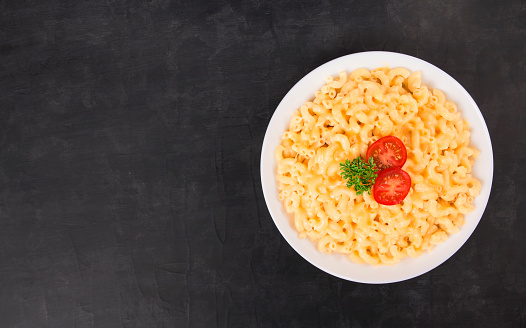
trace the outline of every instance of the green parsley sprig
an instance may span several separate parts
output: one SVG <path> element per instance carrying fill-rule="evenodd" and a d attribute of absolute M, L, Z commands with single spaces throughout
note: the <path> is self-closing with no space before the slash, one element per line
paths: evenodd
<path fill-rule="evenodd" d="M 373 185 L 377 176 L 375 167 L 372 156 L 369 158 L 369 162 L 365 161 L 359 156 L 352 161 L 348 160 L 344 162 L 340 163 L 340 167 L 341 171 L 340 175 L 347 180 L 347 187 L 351 188 L 353 185 L 357 195 L 362 195 L 365 190 L 370 194 Z"/>

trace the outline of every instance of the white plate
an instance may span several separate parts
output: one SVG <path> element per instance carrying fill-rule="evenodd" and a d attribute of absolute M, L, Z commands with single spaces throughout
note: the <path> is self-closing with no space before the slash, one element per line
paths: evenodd
<path fill-rule="evenodd" d="M 301 79 L 286 95 L 278 106 L 271 119 L 264 138 L 261 157 L 261 178 L 264 195 L 269 211 L 277 227 L 287 242 L 304 258 L 318 268 L 337 277 L 356 282 L 377 284 L 403 281 L 424 274 L 441 264 L 454 254 L 466 241 L 474 231 L 482 216 L 489 198 L 493 175 L 493 155 L 490 136 L 481 112 L 472 98 L 460 84 L 445 72 L 431 64 L 417 58 L 402 54 L 387 52 L 363 52 L 340 57 L 320 66 Z M 276 165 L 274 159 L 274 151 L 281 142 L 281 136 L 286 131 L 293 112 L 305 102 L 314 99 L 314 93 L 324 85 L 326 76 L 337 77 L 340 71 L 350 72 L 361 67 L 371 69 L 388 64 L 389 68 L 404 67 L 412 71 L 422 71 L 422 85 L 443 90 L 447 99 L 453 101 L 470 124 L 471 145 L 482 151 L 472 168 L 474 176 L 482 182 L 481 194 L 474 200 L 475 210 L 465 216 L 465 224 L 458 233 L 450 235 L 446 242 L 435 247 L 433 251 L 425 253 L 417 258 L 407 258 L 392 266 L 377 266 L 353 263 L 343 255 L 335 253 L 327 254 L 318 251 L 315 244 L 307 238 L 300 240 L 291 220 L 277 196 L 278 192 L 275 176 Z"/>

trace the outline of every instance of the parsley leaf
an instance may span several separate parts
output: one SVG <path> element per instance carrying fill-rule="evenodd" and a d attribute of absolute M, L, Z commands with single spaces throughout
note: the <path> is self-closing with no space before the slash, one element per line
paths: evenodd
<path fill-rule="evenodd" d="M 347 160 L 344 162 L 340 163 L 340 167 L 341 171 L 340 175 L 347 180 L 347 187 L 351 188 L 353 185 L 357 195 L 362 195 L 365 190 L 371 195 L 371 189 L 374 184 L 375 180 L 377 176 L 375 167 L 372 156 L 369 160 L 369 162 L 364 161 L 360 156 L 351 161 Z"/>

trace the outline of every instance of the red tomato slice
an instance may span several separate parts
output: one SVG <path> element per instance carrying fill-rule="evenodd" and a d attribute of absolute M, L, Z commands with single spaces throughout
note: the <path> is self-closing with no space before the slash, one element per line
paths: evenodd
<path fill-rule="evenodd" d="M 375 199 L 379 204 L 388 205 L 395 205 L 401 203 L 407 195 L 411 186 L 411 179 L 408 173 L 399 168 L 392 167 L 378 172 L 378 174 L 373 187 L 373 194 Z"/>
<path fill-rule="evenodd" d="M 382 170 L 391 167 L 396 167 L 401 168 L 406 161 L 407 157 L 407 153 L 406 148 L 403 143 L 400 139 L 394 136 L 387 136 L 382 138 L 381 138 L 375 142 L 368 148 L 366 156 L 368 162 L 370 157 L 373 157 L 373 160 L 377 169 Z"/>

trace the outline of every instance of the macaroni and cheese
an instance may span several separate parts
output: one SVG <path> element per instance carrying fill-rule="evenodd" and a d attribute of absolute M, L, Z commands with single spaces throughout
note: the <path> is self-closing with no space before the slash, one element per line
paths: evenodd
<path fill-rule="evenodd" d="M 294 112 L 282 142 L 275 151 L 279 197 L 288 213 L 293 214 L 293 223 L 301 238 L 308 237 L 317 243 L 319 251 L 344 253 L 354 262 L 374 264 L 393 264 L 408 256 L 415 257 L 448 239 L 448 235 L 457 232 L 464 222 L 464 215 L 473 210 L 473 200 L 479 193 L 482 184 L 471 175 L 471 167 L 479 151 L 469 146 L 470 140 L 469 126 L 458 111 L 455 104 L 447 100 L 443 92 L 436 89 L 431 90 L 421 83 L 421 71 L 411 72 L 404 68 L 381 67 L 371 70 L 360 68 L 348 74 L 342 71 L 337 79 L 328 77 L 325 85 L 316 93 L 313 101 L 307 102 Z M 340 162 L 360 156 L 365 157 L 368 147 L 378 139 L 389 135 L 396 136 L 402 140 L 407 149 L 407 160 L 403 168 L 410 176 L 412 181 L 409 193 L 402 203 L 390 206 L 379 205 L 370 194 L 357 195 L 354 189 L 349 189 L 340 175 Z"/>

